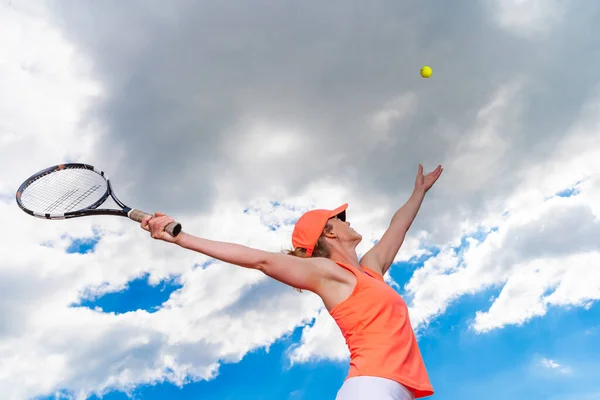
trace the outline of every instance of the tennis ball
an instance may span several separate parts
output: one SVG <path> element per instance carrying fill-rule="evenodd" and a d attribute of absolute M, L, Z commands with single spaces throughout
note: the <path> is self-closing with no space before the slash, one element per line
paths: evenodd
<path fill-rule="evenodd" d="M 423 66 L 420 71 L 421 76 L 424 78 L 429 78 L 432 74 L 432 69 L 428 66 Z"/>

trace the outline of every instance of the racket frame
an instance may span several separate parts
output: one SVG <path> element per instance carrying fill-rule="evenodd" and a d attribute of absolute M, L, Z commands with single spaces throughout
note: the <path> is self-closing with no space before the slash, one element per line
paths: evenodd
<path fill-rule="evenodd" d="M 140 222 L 141 214 L 148 214 L 139 210 L 135 210 L 128 206 L 118 199 L 114 192 L 110 181 L 102 170 L 100 170 L 91 165 L 83 163 L 66 163 L 53 166 L 40 171 L 27 178 L 19 187 L 15 195 L 18 206 L 26 213 L 37 218 L 55 220 L 60 220 L 86 216 L 103 215 L 109 215 L 127 217 L 135 221 Z M 98 200 L 91 205 L 83 209 L 65 212 L 66 213 L 39 213 L 31 210 L 26 207 L 21 200 L 23 192 L 32 184 L 39 179 L 49 174 L 65 169 L 83 169 L 81 168 L 93 171 L 101 176 L 107 182 L 107 190 Z M 97 208 L 107 200 L 109 195 L 121 209 Z M 181 231 L 181 225 L 175 222 L 168 225 L 167 231 L 176 237 Z"/>

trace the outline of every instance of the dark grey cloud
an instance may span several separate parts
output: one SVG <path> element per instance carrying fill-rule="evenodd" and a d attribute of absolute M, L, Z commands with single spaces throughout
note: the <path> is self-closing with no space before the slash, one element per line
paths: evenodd
<path fill-rule="evenodd" d="M 515 228 L 507 238 L 501 254 L 497 254 L 497 259 L 507 265 L 525 262 L 541 258 L 555 258 L 567 256 L 573 253 L 585 253 L 597 250 L 600 242 L 600 224 L 589 207 L 582 205 L 573 205 L 559 208 L 555 207 L 545 211 L 535 222 Z"/>
<path fill-rule="evenodd" d="M 228 179 L 240 198 L 251 198 L 271 185 L 285 188 L 290 195 L 299 192 L 316 177 L 330 176 L 358 191 L 382 192 L 398 200 L 398 206 L 407 198 L 419 161 L 429 168 L 458 156 L 456 144 L 470 131 L 469 141 L 476 142 L 477 114 L 505 84 L 522 81 L 522 90 L 509 100 L 497 122 L 498 134 L 509 144 L 485 166 L 460 163 L 460 170 L 447 169 L 439 188 L 432 192 L 427 213 L 416 224 L 435 231 L 443 220 L 445 226 L 456 226 L 456 218 L 476 218 L 492 200 L 498 201 L 520 181 L 517 172 L 547 157 L 576 120 L 598 81 L 600 24 L 594 22 L 600 6 L 592 2 L 573 4 L 549 33 L 528 39 L 498 26 L 485 2 L 460 1 L 294 2 L 240 1 L 100 2 L 86 0 L 77 2 L 54 1 L 55 20 L 78 49 L 91 57 L 96 75 L 106 89 L 106 96 L 91 108 L 88 118 L 105 126 L 108 134 L 102 140 L 103 157 L 108 160 L 120 151 L 128 155 L 127 159 L 111 169 L 111 174 L 135 183 L 129 191 L 141 207 L 179 212 L 211 208 L 219 179 Z M 296 151 L 281 157 L 249 157 L 243 163 L 235 156 L 249 131 L 248 121 L 263 121 L 274 126 L 296 128 L 303 135 L 296 145 Z M 370 128 L 366 118 L 391 100 L 412 92 L 419 101 L 408 118 L 390 127 L 389 141 L 369 148 Z M 433 65 L 434 75 L 427 81 L 417 75 L 422 64 Z"/>

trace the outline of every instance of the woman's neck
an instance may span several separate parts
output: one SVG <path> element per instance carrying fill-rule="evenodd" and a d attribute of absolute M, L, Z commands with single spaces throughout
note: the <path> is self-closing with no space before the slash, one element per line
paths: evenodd
<path fill-rule="evenodd" d="M 361 269 L 358 257 L 356 253 L 355 249 L 333 248 L 331 250 L 331 254 L 330 259 L 344 263 L 355 267 Z"/>

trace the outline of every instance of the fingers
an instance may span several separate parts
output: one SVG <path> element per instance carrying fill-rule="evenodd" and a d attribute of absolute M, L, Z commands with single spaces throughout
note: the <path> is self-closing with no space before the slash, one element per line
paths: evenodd
<path fill-rule="evenodd" d="M 422 164 L 418 164 L 418 171 L 420 174 L 423 173 L 423 166 Z M 439 165 L 431 172 L 435 172 L 443 170 L 442 166 L 440 165 Z"/>
<path fill-rule="evenodd" d="M 432 173 L 433 181 L 434 184 L 439 178 L 440 177 L 443 170 L 443 169 L 440 164 Z"/>
<path fill-rule="evenodd" d="M 149 221 L 153 218 L 151 217 L 153 216 L 149 215 L 145 217 L 144 217 L 141 222 L 140 224 L 143 230 L 149 231 L 150 230 L 149 225 Z"/>
<path fill-rule="evenodd" d="M 443 170 L 442 166 L 440 165 L 438 165 L 434 170 L 429 173 L 428 174 L 428 175 L 432 175 L 439 176 Z M 420 171 L 422 171 L 422 168 L 420 168 Z"/>
<path fill-rule="evenodd" d="M 152 238 L 158 239 L 162 238 L 165 232 L 166 226 L 175 221 L 171 218 L 163 213 L 156 212 L 155 216 L 148 216 L 143 219 L 141 223 L 141 227 L 145 230 L 150 232 Z"/>
<path fill-rule="evenodd" d="M 166 226 L 172 222 L 173 222 L 173 219 L 167 216 L 163 215 L 164 216 L 155 217 L 149 221 L 151 236 L 154 238 L 158 238 L 162 237 L 162 236 L 165 231 Z"/>

